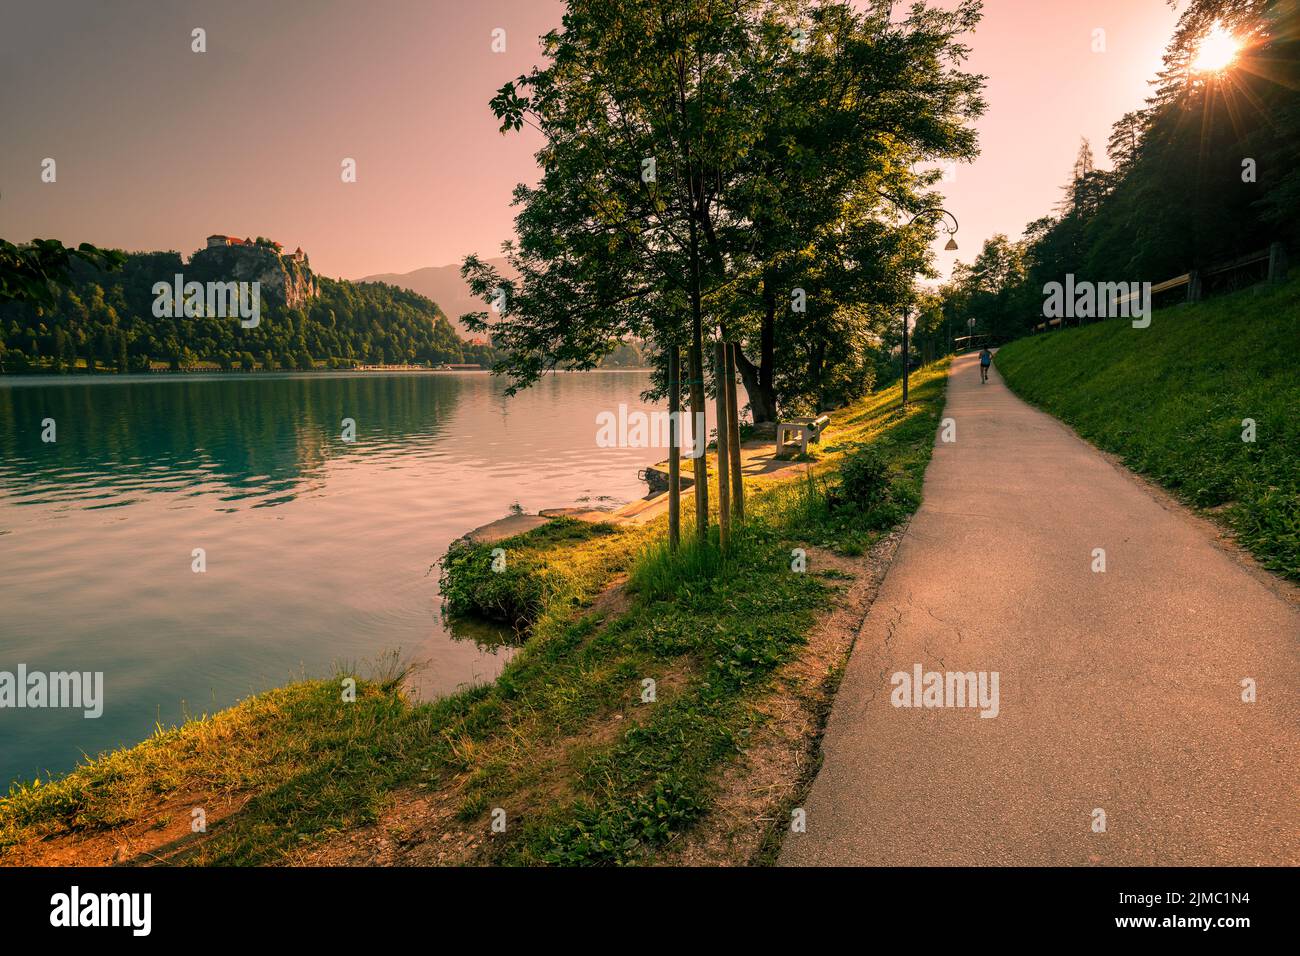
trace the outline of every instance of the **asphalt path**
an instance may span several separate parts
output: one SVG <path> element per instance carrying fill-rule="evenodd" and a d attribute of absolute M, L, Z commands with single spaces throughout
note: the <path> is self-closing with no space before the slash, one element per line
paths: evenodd
<path fill-rule="evenodd" d="M 823 741 L 824 761 L 805 804 L 806 831 L 787 834 L 780 861 L 789 865 L 1101 865 L 1300 864 L 1300 615 L 1292 591 L 1222 548 L 1210 526 L 1113 463 L 1055 419 L 1016 399 L 994 371 L 982 385 L 974 355 L 954 360 L 944 415 L 955 442 L 940 430 L 918 509 L 855 644 Z M 970 679 L 945 676 L 975 674 L 975 701 L 957 699 Z M 915 696 L 908 692 L 918 664 L 922 675 Z M 1242 700 L 1253 681 L 1255 701 Z"/>

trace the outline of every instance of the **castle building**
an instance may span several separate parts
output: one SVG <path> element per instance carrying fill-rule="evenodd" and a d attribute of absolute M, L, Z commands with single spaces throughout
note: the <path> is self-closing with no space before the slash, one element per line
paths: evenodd
<path fill-rule="evenodd" d="M 219 234 L 214 234 L 207 237 L 207 248 L 214 248 L 252 246 L 258 244 L 248 237 L 241 239 L 236 237 Z M 301 262 L 305 256 L 300 246 L 290 257 Z M 270 241 L 271 245 L 278 254 L 284 254 L 282 243 Z"/>

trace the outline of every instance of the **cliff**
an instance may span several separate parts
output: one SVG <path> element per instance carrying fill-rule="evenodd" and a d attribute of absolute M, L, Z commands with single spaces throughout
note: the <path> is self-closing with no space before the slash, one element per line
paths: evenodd
<path fill-rule="evenodd" d="M 289 308 L 305 307 L 320 294 L 319 287 L 306 256 L 284 255 L 271 246 L 260 244 L 240 244 L 242 245 L 208 247 L 195 252 L 188 265 L 186 278 L 201 281 L 259 281 L 262 295 L 269 295 Z"/>

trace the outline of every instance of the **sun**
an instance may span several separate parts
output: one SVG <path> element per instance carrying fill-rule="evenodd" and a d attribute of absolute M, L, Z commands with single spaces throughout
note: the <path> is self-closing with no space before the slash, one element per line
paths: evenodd
<path fill-rule="evenodd" d="M 1216 22 L 1212 29 L 1200 42 L 1192 67 L 1196 72 L 1205 73 L 1221 72 L 1229 66 L 1237 56 L 1242 44 L 1238 39 Z"/>

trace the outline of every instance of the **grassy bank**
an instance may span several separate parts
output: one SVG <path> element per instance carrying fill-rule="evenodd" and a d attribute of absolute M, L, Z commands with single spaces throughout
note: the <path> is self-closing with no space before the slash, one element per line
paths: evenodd
<path fill-rule="evenodd" d="M 1300 281 L 1271 289 L 1261 287 L 1193 306 L 1182 306 L 1155 313 L 1149 329 L 1134 329 L 1128 321 L 1113 321 L 1015 341 L 999 351 L 996 364 L 1013 391 L 1073 426 L 1084 438 L 1121 457 L 1128 467 L 1150 477 L 1229 527 L 1265 567 L 1300 581 L 1300 371 L 1297 367 L 1297 346 L 1300 342 Z M 1255 441 L 1243 441 L 1247 418 L 1255 423 Z"/>
<path fill-rule="evenodd" d="M 527 640 L 497 682 L 431 703 L 409 702 L 392 667 L 360 681 L 355 702 L 345 699 L 345 675 L 291 685 L 88 763 L 62 779 L 18 788 L 0 806 L 0 846 L 7 862 L 39 862 L 59 850 L 78 863 L 129 833 L 133 844 L 153 848 L 131 861 L 191 863 L 381 862 L 361 833 L 369 822 L 429 849 L 419 862 L 538 864 L 644 863 L 691 835 L 718 799 L 718 778 L 772 718 L 768 702 L 783 690 L 779 674 L 800 661 L 810 629 L 841 598 L 844 574 L 810 562 L 803 572 L 796 549 L 820 547 L 860 555 L 916 508 L 942 406 L 947 363 L 914 375 L 911 407 L 902 414 L 896 387 L 833 413 L 833 426 L 797 480 L 755 479 L 749 483 L 749 520 L 725 556 L 714 539 L 671 556 L 662 546 L 662 521 L 638 528 L 557 522 L 491 546 L 454 548 L 443 563 L 443 589 L 457 611 L 485 613 L 527 630 Z M 193 807 L 209 808 L 207 833 L 189 832 Z M 830 689 L 843 655 L 818 673 Z M 505 551 L 506 572 L 490 570 L 495 547 Z M 825 700 L 795 700 L 792 706 L 824 708 Z"/>

